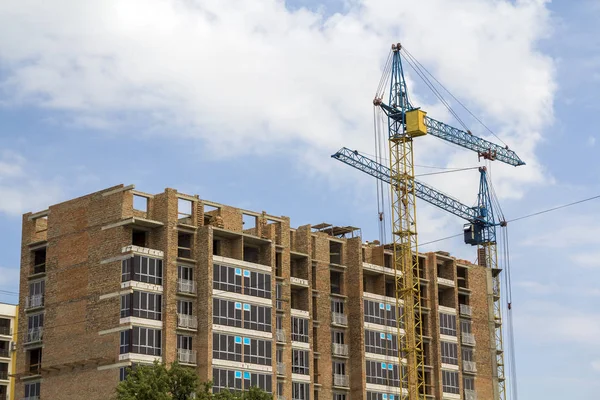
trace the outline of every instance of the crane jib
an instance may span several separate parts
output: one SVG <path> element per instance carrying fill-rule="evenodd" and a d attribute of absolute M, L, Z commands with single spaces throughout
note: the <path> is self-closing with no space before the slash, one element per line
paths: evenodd
<path fill-rule="evenodd" d="M 517 166 L 526 165 L 515 152 L 507 148 L 473 135 L 473 134 L 456 128 L 427 116 L 424 116 L 424 122 L 427 129 L 427 133 L 446 141 L 477 152 L 481 158 L 500 161 L 510 165 Z M 398 109 L 382 103 L 378 105 L 380 106 L 388 117 L 396 121 L 405 122 L 407 113 L 413 110 L 409 110 L 405 113 Z"/>

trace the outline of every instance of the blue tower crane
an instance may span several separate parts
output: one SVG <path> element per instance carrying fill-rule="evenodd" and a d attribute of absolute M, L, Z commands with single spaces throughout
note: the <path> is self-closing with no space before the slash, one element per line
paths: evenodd
<path fill-rule="evenodd" d="M 464 227 L 464 242 L 471 245 L 482 245 L 486 243 L 495 242 L 496 238 L 495 227 L 505 225 L 504 221 L 495 221 L 493 210 L 490 203 L 490 196 L 487 178 L 487 171 L 486 167 L 479 167 L 480 181 L 477 205 L 473 207 L 466 205 L 420 181 L 414 179 L 414 190 L 417 197 L 443 210 L 462 218 L 468 222 Z M 357 151 L 344 147 L 331 156 L 331 157 L 370 175 L 388 184 L 392 183 L 391 176 L 389 168 L 368 157 L 361 154 Z"/>
<path fill-rule="evenodd" d="M 399 347 L 406 356 L 406 370 L 402 368 L 400 400 L 415 400 L 424 399 L 428 393 L 425 378 L 422 310 L 420 295 L 420 273 L 416 259 L 417 249 L 417 230 L 416 197 L 421 198 L 468 221 L 464 231 L 465 242 L 478 246 L 479 264 L 492 268 L 495 329 L 494 386 L 494 400 L 506 400 L 501 309 L 500 298 L 500 283 L 495 226 L 504 224 L 495 221 L 485 167 L 480 168 L 480 187 L 477 207 L 469 207 L 414 179 L 414 156 L 413 151 L 414 139 L 428 134 L 478 153 L 479 159 L 497 160 L 516 167 L 525 164 L 514 151 L 473 135 L 470 131 L 464 131 L 428 117 L 426 112 L 414 106 L 409 99 L 402 61 L 401 53 L 406 53 L 408 64 L 412 58 L 399 44 L 393 44 L 391 56 L 384 68 L 384 74 L 373 104 L 388 116 L 389 169 L 355 152 L 344 148 L 331 156 L 390 184 L 393 250 L 393 263 L 395 274 L 396 307 L 405 306 L 402 318 L 405 328 L 403 332 L 398 331 Z M 390 77 L 390 88 L 388 105 L 383 102 L 384 82 Z M 402 390 L 406 384 L 406 395 Z"/>

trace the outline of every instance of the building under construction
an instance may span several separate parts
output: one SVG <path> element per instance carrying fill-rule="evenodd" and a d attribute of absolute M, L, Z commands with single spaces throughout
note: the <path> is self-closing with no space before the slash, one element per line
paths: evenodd
<path fill-rule="evenodd" d="M 19 330 L 16 397 L 28 399 L 106 399 L 114 396 L 116 384 L 126 376 L 128 366 L 161 360 L 167 363 L 177 361 L 196 370 L 201 381 L 213 380 L 213 390 L 242 390 L 256 385 L 282 400 L 397 400 L 408 384 L 402 381 L 403 328 L 402 307 L 397 307 L 392 251 L 378 243 L 364 243 L 357 228 L 317 224 L 291 228 L 289 218 L 234 208 L 168 189 L 155 195 L 139 192 L 132 186 L 120 185 L 52 206 L 45 211 L 24 214 L 20 284 Z M 492 399 L 498 383 L 496 362 L 493 270 L 453 258 L 444 251 L 418 255 L 423 325 L 426 395 L 432 399 Z"/>

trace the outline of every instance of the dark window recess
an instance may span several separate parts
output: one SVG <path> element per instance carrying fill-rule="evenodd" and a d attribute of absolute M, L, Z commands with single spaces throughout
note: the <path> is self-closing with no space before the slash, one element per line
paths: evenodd
<path fill-rule="evenodd" d="M 8 363 L 2 362 L 0 362 L 0 380 L 8 380 Z"/>
<path fill-rule="evenodd" d="M 178 257 L 192 259 L 192 234 L 179 232 L 178 237 Z"/>
<path fill-rule="evenodd" d="M 278 252 L 276 254 L 276 263 L 275 261 L 276 267 L 276 275 L 277 277 L 281 277 L 282 275 L 282 254 Z"/>
<path fill-rule="evenodd" d="M 11 335 L 11 320 L 9 319 L 4 318 L 0 318 L 0 334 L 5 335 Z"/>
<path fill-rule="evenodd" d="M 9 357 L 10 345 L 10 343 L 11 342 L 2 340 L 1 342 L 0 340 L 0 357 Z"/>
<path fill-rule="evenodd" d="M 33 252 L 33 274 L 44 273 L 46 270 L 46 248 L 42 248 L 44 249 L 40 249 Z"/>
<path fill-rule="evenodd" d="M 330 290 L 332 294 L 341 294 L 342 292 L 342 273 L 335 271 L 330 271 Z"/>
<path fill-rule="evenodd" d="M 249 246 L 244 246 L 243 251 L 243 260 L 247 262 L 258 263 L 259 259 L 259 249 L 255 247 Z"/>
<path fill-rule="evenodd" d="M 137 255 L 122 261 L 122 282 L 135 281 L 158 285 L 162 285 L 163 267 L 163 260 Z"/>
<path fill-rule="evenodd" d="M 221 241 L 219 240 L 213 240 L 213 255 L 217 255 L 221 256 L 222 255 L 221 248 Z"/>
<path fill-rule="evenodd" d="M 145 231 L 140 230 L 132 229 L 132 245 L 142 247 L 148 247 L 147 242 L 147 232 Z"/>
<path fill-rule="evenodd" d="M 31 374 L 37 375 L 41 373 L 42 355 L 42 348 L 35 348 L 37 349 L 28 350 L 27 353 L 28 369 Z"/>

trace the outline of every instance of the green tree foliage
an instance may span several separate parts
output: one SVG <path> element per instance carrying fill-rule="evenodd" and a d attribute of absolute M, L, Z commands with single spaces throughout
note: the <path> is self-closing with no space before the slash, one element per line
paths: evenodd
<path fill-rule="evenodd" d="M 198 389 L 198 377 L 195 370 L 181 366 L 177 363 L 173 363 L 169 369 L 163 364 L 156 362 L 152 365 L 138 365 L 134 368 L 129 370 L 126 380 L 120 382 L 117 388 L 117 400 L 189 400 Z"/>
<path fill-rule="evenodd" d="M 117 387 L 117 400 L 188 400 L 192 399 L 199 400 L 272 400 L 273 396 L 256 387 L 252 387 L 248 391 L 238 392 L 222 391 L 213 395 L 211 382 L 199 383 L 195 369 L 184 367 L 175 362 L 168 368 L 163 364 L 156 362 L 152 365 L 139 365 L 129 371 L 127 379 L 119 383 Z"/>

